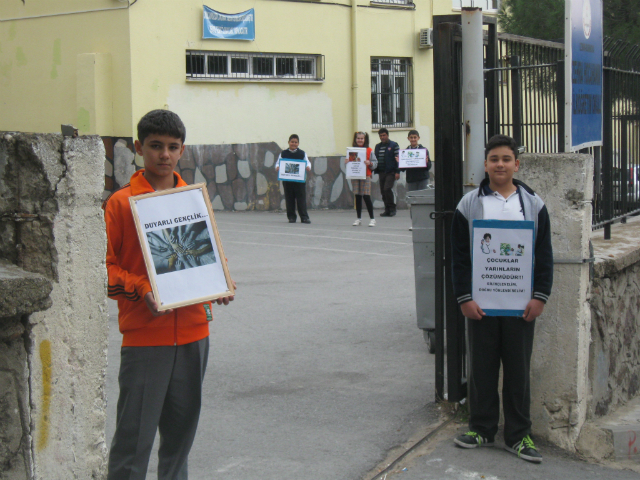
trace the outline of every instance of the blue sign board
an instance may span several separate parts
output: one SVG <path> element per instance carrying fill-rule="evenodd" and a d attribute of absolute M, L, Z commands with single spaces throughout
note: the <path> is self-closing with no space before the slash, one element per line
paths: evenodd
<path fill-rule="evenodd" d="M 215 11 L 206 6 L 203 6 L 203 39 L 225 39 L 248 40 L 255 40 L 255 21 L 254 8 L 247 11 L 235 14 L 227 14 Z"/>
<path fill-rule="evenodd" d="M 567 51 L 567 67 L 571 73 L 564 78 L 571 79 L 569 96 L 571 109 L 567 112 L 571 127 L 571 137 L 568 143 L 569 150 L 573 151 L 590 146 L 602 145 L 602 81 L 603 37 L 602 0 L 566 0 L 570 7 L 570 25 L 565 26 L 570 29 L 570 40 L 564 45 L 570 45 L 570 55 Z"/>

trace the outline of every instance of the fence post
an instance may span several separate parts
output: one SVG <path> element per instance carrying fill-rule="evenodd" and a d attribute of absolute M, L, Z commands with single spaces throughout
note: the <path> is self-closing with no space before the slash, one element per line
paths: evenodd
<path fill-rule="evenodd" d="M 557 129 L 558 143 L 557 148 L 559 153 L 563 153 L 565 150 L 565 83 L 564 60 L 558 60 L 556 63 L 556 87 L 557 103 L 556 107 L 557 111 Z"/>
<path fill-rule="evenodd" d="M 511 71 L 511 77 L 512 103 L 511 107 L 512 115 L 513 137 L 518 146 L 522 146 L 522 102 L 521 79 L 521 73 L 519 67 L 521 66 L 520 57 L 516 55 L 510 57 Z"/>
<path fill-rule="evenodd" d="M 612 193 L 613 187 L 612 180 L 613 152 L 612 121 L 613 113 L 612 106 L 611 87 L 613 72 L 608 68 L 610 63 L 610 58 L 605 55 L 603 59 L 603 136 L 602 161 L 602 201 L 604 213 L 604 217 L 608 220 L 613 218 L 613 204 Z M 604 227 L 604 236 L 605 240 L 611 240 L 611 224 L 607 223 Z"/>

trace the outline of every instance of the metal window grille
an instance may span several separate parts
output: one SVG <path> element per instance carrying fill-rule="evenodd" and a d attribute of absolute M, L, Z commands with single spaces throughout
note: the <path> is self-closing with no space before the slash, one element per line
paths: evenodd
<path fill-rule="evenodd" d="M 215 80 L 219 79 L 276 80 L 308 80 L 319 81 L 324 80 L 324 56 L 318 55 L 259 53 L 197 51 L 186 51 L 186 77 L 190 79 Z"/>
<path fill-rule="evenodd" d="M 499 10 L 500 6 L 500 0 L 452 0 L 452 6 L 456 9 L 460 9 L 464 7 L 480 7 L 484 11 L 495 11 Z"/>
<path fill-rule="evenodd" d="M 371 3 L 387 4 L 400 5 L 413 5 L 413 1 L 409 0 L 371 0 Z"/>
<path fill-rule="evenodd" d="M 383 58 L 371 58 L 371 86 L 372 128 L 391 127 L 411 127 L 413 122 L 413 90 L 412 67 L 411 59 Z"/>

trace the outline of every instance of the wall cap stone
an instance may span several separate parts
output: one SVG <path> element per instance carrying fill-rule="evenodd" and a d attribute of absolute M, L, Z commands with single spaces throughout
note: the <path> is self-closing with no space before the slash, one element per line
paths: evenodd
<path fill-rule="evenodd" d="M 51 305 L 51 300 L 49 296 L 52 290 L 52 282 L 44 276 L 34 273 L 28 272 L 0 258 L 0 318 L 7 317 L 12 317 L 18 315 L 27 315 L 39 311 L 48 309 Z"/>
<path fill-rule="evenodd" d="M 625 224 L 621 223 L 613 224 L 611 228 L 611 240 L 605 240 L 603 230 L 596 230 L 592 232 L 591 239 L 593 245 L 595 261 L 594 266 L 594 278 L 601 278 L 609 277 L 623 270 L 628 267 L 640 262 L 640 217 L 630 217 Z"/>

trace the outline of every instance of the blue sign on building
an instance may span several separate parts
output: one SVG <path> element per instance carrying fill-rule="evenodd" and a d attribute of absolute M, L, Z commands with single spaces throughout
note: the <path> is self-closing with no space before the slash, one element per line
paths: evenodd
<path fill-rule="evenodd" d="M 206 6 L 203 6 L 203 39 L 226 39 L 249 40 L 255 40 L 255 21 L 254 8 L 247 11 L 235 14 L 227 14 L 215 11 Z"/>
<path fill-rule="evenodd" d="M 566 0 L 570 5 L 570 43 L 564 43 L 570 46 L 569 66 L 571 74 L 564 77 L 571 80 L 570 89 L 571 108 L 569 115 L 571 128 L 570 150 L 574 151 L 585 147 L 602 145 L 602 83 L 603 77 L 602 72 L 603 46 L 602 0 Z"/>

